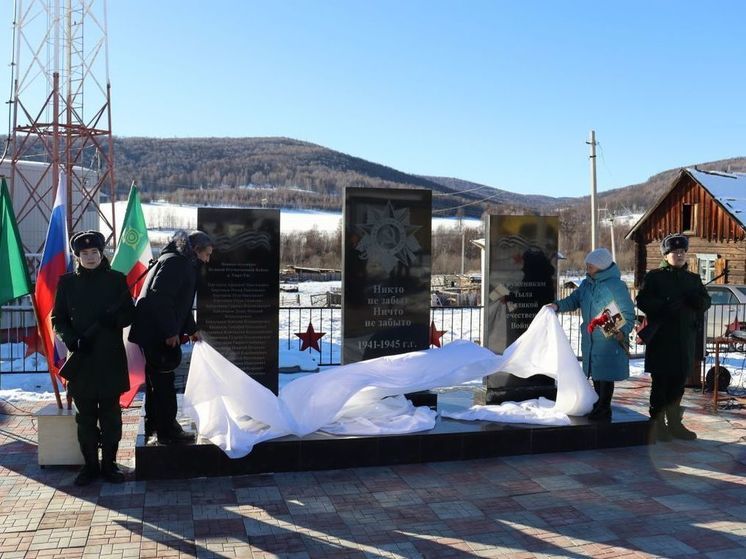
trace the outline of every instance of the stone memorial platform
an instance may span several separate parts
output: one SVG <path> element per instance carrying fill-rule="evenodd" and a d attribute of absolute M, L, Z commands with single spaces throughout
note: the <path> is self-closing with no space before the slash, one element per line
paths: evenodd
<path fill-rule="evenodd" d="M 511 424 L 482 421 L 462 421 L 440 417 L 434 429 L 405 435 L 356 436 L 338 436 L 317 432 L 302 438 L 288 436 L 260 443 L 245 458 L 231 459 L 209 441 L 199 437 L 194 444 L 164 446 L 145 442 L 141 420 L 135 448 L 135 475 L 137 480 L 190 478 L 277 472 L 303 471 L 475 459 L 502 456 L 622 447 L 647 444 L 647 417 L 622 407 L 614 406 L 612 423 L 593 422 L 584 417 L 571 418 L 573 424 L 566 426 L 548 426 L 528 424 Z M 438 394 L 438 411 L 462 410 L 469 407 L 472 394 L 456 389 Z"/>

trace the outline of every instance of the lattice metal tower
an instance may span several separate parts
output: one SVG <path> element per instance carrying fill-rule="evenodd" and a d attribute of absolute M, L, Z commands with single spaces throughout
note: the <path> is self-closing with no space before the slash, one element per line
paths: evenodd
<path fill-rule="evenodd" d="M 68 228 L 71 233 L 83 227 L 99 227 L 115 241 L 115 220 L 114 211 L 115 185 L 108 59 L 107 14 L 106 0 L 16 0 L 13 25 L 14 39 L 12 70 L 12 111 L 8 149 L 11 162 L 10 187 L 16 201 L 21 196 L 22 203 L 16 205 L 16 214 L 21 230 L 25 219 L 49 218 L 61 171 L 68 180 Z M 101 193 L 107 194 L 111 205 L 101 206 Z M 40 246 L 25 246 L 28 252 L 40 251 Z"/>

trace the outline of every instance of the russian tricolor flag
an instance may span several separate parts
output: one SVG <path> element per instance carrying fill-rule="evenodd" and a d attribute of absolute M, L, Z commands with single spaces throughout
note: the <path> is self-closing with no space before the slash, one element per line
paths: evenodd
<path fill-rule="evenodd" d="M 49 223 L 40 267 L 38 273 L 35 289 L 35 298 L 39 320 L 38 328 L 40 337 L 43 343 L 50 371 L 57 375 L 66 355 L 65 346 L 56 338 L 51 322 L 51 314 L 53 310 L 55 295 L 60 276 L 68 271 L 70 266 L 70 256 L 68 246 L 67 214 L 66 209 L 68 185 L 66 175 L 60 171 L 59 183 Z"/>

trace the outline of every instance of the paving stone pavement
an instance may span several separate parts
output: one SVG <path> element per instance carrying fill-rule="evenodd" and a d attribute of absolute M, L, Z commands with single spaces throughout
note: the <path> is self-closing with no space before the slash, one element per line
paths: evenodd
<path fill-rule="evenodd" d="M 303 559 L 316 558 L 402 558 L 657 557 L 729 559 L 746 557 L 746 412 L 740 409 L 712 411 L 710 397 L 688 390 L 685 423 L 699 434 L 699 440 L 641 447 L 357 469 L 144 482 L 133 480 L 134 445 L 139 409 L 125 410 L 125 433 L 118 461 L 129 469 L 128 481 L 119 486 L 98 482 L 86 488 L 74 487 L 75 468 L 37 466 L 36 420 L 20 410 L 35 411 L 41 404 L 0 405 L 0 558 L 76 558 L 119 559 L 139 557 L 233 557 Z M 646 377 L 617 384 L 616 403 L 644 412 L 649 388 Z"/>

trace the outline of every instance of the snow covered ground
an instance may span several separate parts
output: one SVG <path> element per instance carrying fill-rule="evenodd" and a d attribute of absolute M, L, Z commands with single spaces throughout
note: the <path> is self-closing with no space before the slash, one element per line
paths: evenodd
<path fill-rule="evenodd" d="M 176 229 L 195 229 L 197 224 L 197 206 L 193 206 L 162 203 L 149 203 L 142 204 L 143 212 L 151 241 L 161 243 Z M 300 231 L 307 231 L 311 228 L 330 233 L 335 231 L 340 226 L 342 215 L 339 213 L 307 210 L 289 210 L 283 209 L 281 212 L 280 229 L 283 234 Z M 434 230 L 439 227 L 455 227 L 459 224 L 456 218 L 433 218 L 432 225 Z M 115 202 L 116 223 L 122 223 L 126 209 L 127 201 Z M 481 221 L 477 219 L 466 218 L 462 220 L 464 226 L 472 229 L 481 227 Z M 103 228 L 107 227 L 102 223 Z"/>
<path fill-rule="evenodd" d="M 340 308 L 319 307 L 301 310 L 293 307 L 313 307 L 314 296 L 341 290 L 341 281 L 326 282 L 304 282 L 296 284 L 298 291 L 293 293 L 281 292 L 281 305 L 291 307 L 282 311 L 279 318 L 279 361 L 281 369 L 287 371 L 318 371 L 320 363 L 339 363 L 341 359 L 341 312 Z M 45 359 L 37 352 L 25 358 L 26 346 L 22 343 L 10 344 L 0 344 L 0 398 L 13 400 L 20 399 L 53 398 L 51 383 L 47 372 Z M 474 341 L 481 339 L 481 311 L 477 309 L 456 309 L 445 308 L 433 310 L 432 317 L 438 329 L 447 331 L 442 340 L 444 344 L 456 339 L 466 339 Z M 732 375 L 731 386 L 734 390 L 745 391 L 746 353 L 733 352 L 722 355 L 722 362 Z M 321 354 L 313 350 L 299 352 L 300 340 L 294 333 L 305 331 L 310 321 L 316 331 L 327 333 L 320 341 Z M 578 315 L 559 315 L 566 334 L 576 354 L 580 354 L 579 333 L 580 321 Z M 643 375 L 643 359 L 632 359 L 630 368 L 632 376 Z M 709 357 L 705 367 L 708 371 L 714 364 L 714 359 Z M 632 346 L 632 353 L 641 353 L 643 349 Z M 291 375 L 281 373 L 281 379 L 291 379 Z M 186 345 L 185 352 L 191 351 L 191 346 Z"/>

